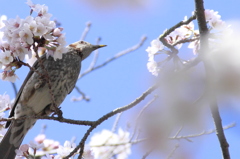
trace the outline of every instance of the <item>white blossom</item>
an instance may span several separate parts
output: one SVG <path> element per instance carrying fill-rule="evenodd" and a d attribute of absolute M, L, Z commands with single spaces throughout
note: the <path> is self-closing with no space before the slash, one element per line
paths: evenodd
<path fill-rule="evenodd" d="M 17 16 L 15 19 L 10 19 L 4 22 L 1 21 L 6 18 L 2 16 L 0 25 L 3 27 L 3 32 L 0 32 L 0 48 L 2 49 L 11 51 L 13 56 L 17 57 L 21 60 L 24 60 L 26 54 L 31 57 L 32 51 L 28 48 L 31 48 L 31 44 L 33 46 L 35 39 L 38 40 L 44 37 L 46 41 L 44 46 L 41 46 L 46 48 L 47 52 L 49 48 L 47 45 L 53 44 L 55 45 L 51 45 L 49 52 L 53 53 L 49 56 L 53 56 L 55 60 L 62 57 L 62 53 L 66 53 L 64 48 L 66 44 L 64 34 L 60 33 L 63 29 L 56 28 L 55 22 L 50 20 L 51 14 L 48 13 L 48 7 L 44 5 L 37 4 L 33 4 L 32 1 L 28 0 L 27 3 L 33 11 L 37 12 L 37 17 L 27 16 L 24 20 Z M 7 45 L 2 43 L 2 39 L 6 41 L 9 47 L 5 47 Z M 5 64 L 1 63 L 0 62 L 0 66 Z M 55 34 L 52 33 L 55 29 Z"/>
<path fill-rule="evenodd" d="M 165 40 L 166 39 L 168 43 L 172 45 L 181 40 L 185 38 L 186 30 L 184 29 L 178 28 L 176 29 L 167 36 L 166 36 Z M 177 45 L 176 44 L 177 49 L 180 49 L 182 47 L 182 43 L 181 43 Z"/>
<path fill-rule="evenodd" d="M 44 144 L 43 146 L 43 143 L 39 143 L 32 141 L 29 142 L 29 147 L 33 148 L 31 149 L 36 149 L 37 150 L 41 148 L 43 148 Z"/>
<path fill-rule="evenodd" d="M 3 65 L 7 65 L 14 60 L 13 59 L 13 58 L 10 51 L 6 51 L 4 52 L 0 52 L 0 60 Z"/>
<path fill-rule="evenodd" d="M 36 28 L 36 30 L 32 33 L 36 36 L 42 36 L 47 33 L 48 30 L 46 28 L 43 24 L 39 23 Z"/>
<path fill-rule="evenodd" d="M 118 130 L 118 134 L 112 132 L 108 130 L 104 130 L 100 133 L 95 134 L 93 135 L 89 144 L 90 148 L 91 147 L 94 157 L 97 158 L 105 159 L 110 158 L 114 155 L 116 159 L 124 159 L 128 157 L 128 156 L 131 152 L 131 147 L 129 135 L 130 135 L 129 132 L 125 131 L 124 132 L 121 128 Z"/>
<path fill-rule="evenodd" d="M 148 61 L 147 66 L 148 69 L 151 74 L 152 72 L 152 75 L 157 76 L 158 76 L 160 70 L 158 66 L 156 61 Z"/>
<path fill-rule="evenodd" d="M 225 22 L 221 20 L 221 16 L 219 15 L 217 11 L 206 9 L 205 12 L 205 16 L 206 20 L 212 28 L 217 29 L 222 29 L 226 28 L 226 26 Z"/>
<path fill-rule="evenodd" d="M 155 54 L 159 51 L 163 50 L 164 46 L 159 40 L 160 39 L 155 39 L 151 41 L 151 46 L 146 49 L 146 51 L 150 54 Z"/>
<path fill-rule="evenodd" d="M 1 73 L 0 74 L 0 79 L 4 80 L 5 81 L 10 81 L 10 82 L 14 83 L 18 77 L 13 71 L 8 72 L 10 71 L 5 71 Z"/>
<path fill-rule="evenodd" d="M 31 45 L 32 43 L 33 45 L 33 34 L 29 28 L 30 28 L 29 25 L 30 24 L 25 23 L 22 30 L 19 32 L 19 37 L 20 35 L 21 40 Z"/>
<path fill-rule="evenodd" d="M 60 145 L 61 144 L 57 141 L 52 140 L 48 139 L 45 139 L 43 142 L 44 148 L 48 150 L 50 150 L 58 148 Z"/>
<path fill-rule="evenodd" d="M 10 107 L 11 103 L 11 101 L 9 95 L 5 94 L 1 95 L 0 96 L 0 111 L 2 111 L 7 108 Z"/>
<path fill-rule="evenodd" d="M 26 155 L 27 153 L 29 148 L 30 147 L 26 144 L 22 145 L 18 148 L 20 149 L 15 150 L 17 156 L 19 157 L 23 157 L 25 153 Z"/>
<path fill-rule="evenodd" d="M 59 154 L 55 157 L 57 158 L 61 157 L 65 157 L 71 153 L 69 152 L 72 152 L 76 146 L 76 144 L 74 143 L 69 142 L 71 141 L 65 141 L 64 146 L 61 146 L 61 144 L 57 150 L 57 154 Z"/>
<path fill-rule="evenodd" d="M 53 35 L 55 36 L 59 36 L 63 33 L 60 32 L 63 31 L 59 28 L 55 28 L 53 32 Z"/>

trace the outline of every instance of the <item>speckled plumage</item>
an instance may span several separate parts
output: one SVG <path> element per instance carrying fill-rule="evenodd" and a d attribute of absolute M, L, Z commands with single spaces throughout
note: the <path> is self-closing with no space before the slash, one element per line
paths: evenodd
<path fill-rule="evenodd" d="M 58 59 L 55 61 L 52 57 L 46 58 L 46 54 L 41 57 L 44 67 L 48 74 L 50 80 L 52 93 L 53 93 L 56 106 L 59 107 L 65 98 L 74 88 L 78 78 L 80 72 L 81 66 L 81 61 L 87 57 L 92 51 L 106 45 L 92 45 L 89 43 L 82 41 L 78 41 L 68 46 L 69 51 L 66 53 L 64 53 L 62 59 Z M 32 67 L 37 71 L 30 71 L 18 93 L 17 97 L 14 103 L 13 108 L 10 114 L 10 117 L 20 118 L 21 117 L 41 115 L 48 115 L 54 110 L 48 84 L 46 79 L 42 76 L 45 72 L 42 68 L 38 60 Z M 20 145 L 24 137 L 28 131 L 35 123 L 36 119 L 28 118 L 30 119 L 18 120 L 6 123 L 6 127 L 10 126 L 0 145 L 0 155 L 1 159 L 14 159 L 15 155 L 15 151 Z"/>

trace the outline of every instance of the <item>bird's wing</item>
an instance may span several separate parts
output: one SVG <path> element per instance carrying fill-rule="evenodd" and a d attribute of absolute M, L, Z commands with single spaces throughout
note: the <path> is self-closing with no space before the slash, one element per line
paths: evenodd
<path fill-rule="evenodd" d="M 23 83 L 20 89 L 19 90 L 13 105 L 10 113 L 9 118 L 13 117 L 14 115 L 14 113 L 15 109 L 20 97 L 23 90 L 30 77 L 31 77 L 34 72 L 33 70 L 30 70 Z M 35 69 L 37 69 L 38 63 L 39 63 L 37 59 L 36 61 L 33 65 L 32 67 Z M 5 126 L 5 128 L 8 128 L 11 122 L 12 121 L 8 121 Z M 40 57 L 42 61 L 45 57 L 46 59 L 46 54 L 45 54 Z"/>

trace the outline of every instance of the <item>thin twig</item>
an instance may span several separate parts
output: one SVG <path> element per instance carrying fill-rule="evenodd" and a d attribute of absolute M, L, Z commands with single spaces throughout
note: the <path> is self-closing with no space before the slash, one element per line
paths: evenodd
<path fill-rule="evenodd" d="M 84 40 L 86 37 L 89 31 L 92 24 L 90 23 L 92 22 L 88 22 L 87 21 L 86 26 L 84 30 L 80 39 L 80 40 Z"/>
<path fill-rule="evenodd" d="M 136 50 L 140 47 L 142 46 L 146 39 L 145 35 L 142 39 L 141 37 L 141 40 L 139 44 L 135 45 L 130 48 L 120 52 L 115 55 L 114 56 L 103 63 L 99 65 L 94 67 L 90 70 L 88 70 L 84 72 L 80 75 L 78 79 L 82 78 L 82 77 L 91 72 L 102 67 L 115 60 L 124 55 L 126 55 L 126 54 Z"/>
<path fill-rule="evenodd" d="M 118 114 L 116 118 L 112 128 L 112 132 L 115 132 L 119 122 L 120 118 L 122 114 L 122 112 Z"/>
<path fill-rule="evenodd" d="M 88 102 L 89 100 L 90 102 L 90 98 L 86 96 L 86 94 L 80 90 L 81 89 L 77 86 L 75 86 L 75 88 L 77 91 L 77 92 L 82 96 L 78 98 L 74 97 L 70 100 L 75 101 L 79 101 L 84 100 Z"/>
<path fill-rule="evenodd" d="M 179 144 L 176 144 L 172 151 L 170 153 L 167 158 L 168 159 L 172 158 L 172 157 L 176 150 L 180 147 Z"/>
<path fill-rule="evenodd" d="M 136 133 L 138 124 L 139 124 L 139 120 L 145 110 L 156 100 L 158 96 L 156 94 L 153 98 L 153 99 L 150 100 L 141 110 L 136 118 L 135 122 L 136 120 L 136 122 L 133 133 L 132 134 L 132 138 L 131 136 L 130 141 L 133 140 L 134 137 Z"/>
<path fill-rule="evenodd" d="M 184 136 L 177 136 L 169 137 L 169 139 L 184 139 L 193 138 L 205 135 L 211 134 L 216 132 L 216 130 L 214 129 L 207 131 L 202 131 L 201 133 L 188 135 Z M 223 128 L 225 130 L 226 130 L 235 126 L 236 126 L 236 123 L 232 123 L 228 125 Z"/>
<path fill-rule="evenodd" d="M 148 140 L 145 138 L 141 139 L 132 141 L 124 142 L 114 144 L 110 144 L 106 143 L 108 144 L 105 143 L 100 145 L 91 145 L 91 147 L 97 147 L 110 146 L 114 146 L 112 147 L 117 146 L 119 146 L 129 144 L 135 144 L 140 143 Z"/>
<path fill-rule="evenodd" d="M 16 84 L 11 82 L 15 95 L 16 97 L 17 95 L 18 92 L 17 91 Z"/>
<path fill-rule="evenodd" d="M 177 137 L 182 130 L 183 128 L 183 127 L 182 125 L 174 136 L 174 138 Z"/>

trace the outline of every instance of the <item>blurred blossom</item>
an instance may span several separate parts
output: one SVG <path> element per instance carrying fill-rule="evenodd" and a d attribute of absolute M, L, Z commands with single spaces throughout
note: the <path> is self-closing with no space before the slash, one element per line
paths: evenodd
<path fill-rule="evenodd" d="M 76 144 L 74 143 L 69 142 L 71 141 L 65 141 L 64 146 L 61 146 L 61 144 L 57 150 L 57 154 L 59 154 L 55 157 L 57 158 L 61 158 L 65 157 L 71 153 L 74 149 L 76 146 Z"/>
<path fill-rule="evenodd" d="M 179 50 L 183 45 L 183 43 L 188 42 L 190 42 L 188 46 L 188 48 L 193 50 L 193 54 L 196 56 L 200 48 L 199 34 L 199 30 L 194 30 L 194 24 L 192 21 L 188 24 L 183 25 L 178 28 L 177 28 L 168 35 L 165 37 L 165 41 Z M 218 44 L 220 38 L 218 38 L 227 32 L 231 32 L 231 30 L 229 26 L 227 26 L 225 22 L 221 20 L 221 16 L 215 11 L 206 9 L 205 11 L 206 21 L 208 25 L 210 34 L 209 39 L 209 45 L 211 49 L 215 49 Z M 168 51 L 163 49 L 165 49 L 163 44 L 157 39 L 156 39 L 151 42 L 151 46 L 149 46 L 145 51 L 149 53 L 148 54 L 149 59 L 148 60 L 147 67 L 150 73 L 155 76 L 158 76 L 160 70 L 162 70 L 160 66 L 161 65 L 163 61 L 155 61 L 155 56 L 160 54 L 161 53 L 167 53 Z M 181 62 L 180 58 L 175 58 L 175 61 L 173 61 L 176 65 L 179 61 L 183 66 L 186 60 L 182 60 Z M 185 16 L 183 21 L 185 22 L 189 19 Z M 176 71 L 177 69 L 177 64 L 175 69 Z M 170 61 L 169 59 L 168 62 Z"/>
<path fill-rule="evenodd" d="M 197 55 L 198 51 L 200 48 L 200 41 L 199 40 L 195 40 L 195 41 L 190 43 L 188 46 L 188 48 L 193 50 L 193 54 L 196 55 Z"/>
<path fill-rule="evenodd" d="M 40 144 L 44 142 L 43 141 L 46 139 L 46 135 L 44 134 L 40 134 L 34 138 L 34 141 Z"/>
<path fill-rule="evenodd" d="M 1 95 L 0 96 L 0 112 L 4 111 L 6 109 L 11 107 L 11 101 L 9 95 L 5 94 Z"/>
<path fill-rule="evenodd" d="M 7 16 L 3 15 L 1 15 L 0 18 L 0 29 L 3 28 L 5 25 L 3 21 L 7 20 Z M 4 42 L 2 38 L 3 38 L 3 34 L 4 35 L 2 31 L 0 30 L 0 46 L 2 42 L 3 43 Z M 0 48 L 1 50 L 1 46 Z M 0 68 L 1 70 L 1 66 Z"/>
<path fill-rule="evenodd" d="M 29 154 L 28 155 L 29 146 L 26 144 L 22 145 L 18 148 L 20 149 L 15 150 L 16 154 L 16 155 L 18 158 L 28 156 Z"/>
<path fill-rule="evenodd" d="M 49 139 L 45 139 L 43 142 L 44 148 L 43 146 L 43 150 L 48 151 L 55 149 L 57 149 L 60 145 L 61 144 L 57 141 Z"/>
<path fill-rule="evenodd" d="M 4 80 L 5 81 L 9 81 L 13 83 L 15 82 L 18 77 L 15 73 L 15 71 L 5 71 L 1 73 L 0 74 L 0 79 Z"/>
<path fill-rule="evenodd" d="M 231 24 L 232 31 L 230 32 L 226 29 L 221 35 L 218 40 L 214 43 L 208 52 L 209 52 L 208 61 L 212 66 L 214 69 L 214 74 L 212 74 L 212 78 L 214 81 L 216 85 L 214 86 L 217 92 L 222 94 L 226 94 L 237 95 L 239 98 L 240 92 L 240 82 L 239 84 L 240 78 L 240 54 L 239 50 L 240 42 L 239 38 L 240 36 L 239 28 L 240 26 L 240 22 L 236 22 L 232 21 Z"/>
<path fill-rule="evenodd" d="M 114 133 L 113 132 L 108 130 L 104 130 L 100 133 L 97 133 L 92 136 L 90 141 L 89 146 L 90 146 L 92 151 L 95 158 L 104 159 L 110 158 L 114 156 L 115 156 L 116 159 L 124 159 L 128 157 L 128 156 L 131 152 L 130 133 L 126 131 L 124 131 L 120 128 L 118 131 L 118 134 Z"/>
<path fill-rule="evenodd" d="M 91 147 L 89 145 L 85 145 L 83 156 L 84 159 L 94 159 L 94 156 L 91 150 Z"/>
<path fill-rule="evenodd" d="M 29 147 L 33 148 L 31 149 L 37 150 L 41 148 L 43 148 L 43 143 L 39 143 L 32 141 L 29 142 Z"/>

